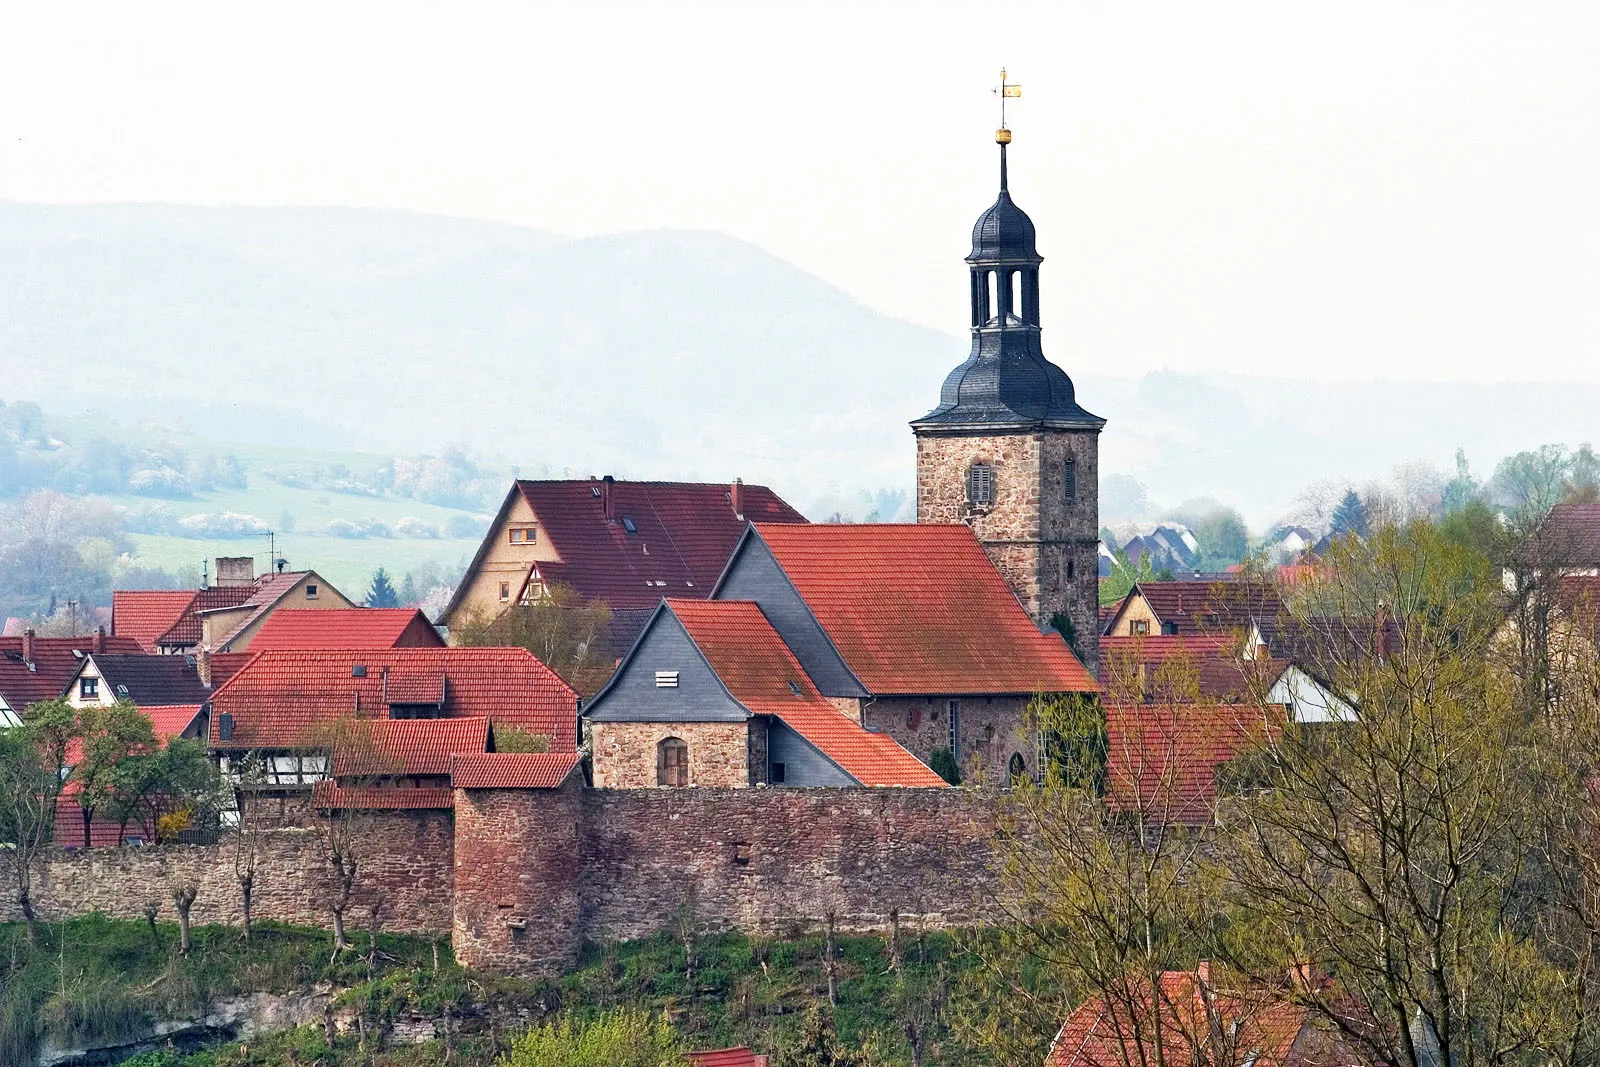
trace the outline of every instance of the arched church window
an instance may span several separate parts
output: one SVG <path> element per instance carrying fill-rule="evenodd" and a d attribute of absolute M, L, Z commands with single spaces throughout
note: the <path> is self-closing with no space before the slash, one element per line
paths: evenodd
<path fill-rule="evenodd" d="M 688 746 L 684 740 L 674 737 L 666 737 L 659 742 L 657 748 L 657 782 L 658 786 L 679 787 L 687 787 L 689 783 L 688 764 Z"/>
<path fill-rule="evenodd" d="M 969 469 L 968 484 L 968 502 L 974 506 L 991 506 L 995 499 L 995 473 L 992 467 L 983 463 L 976 463 Z"/>

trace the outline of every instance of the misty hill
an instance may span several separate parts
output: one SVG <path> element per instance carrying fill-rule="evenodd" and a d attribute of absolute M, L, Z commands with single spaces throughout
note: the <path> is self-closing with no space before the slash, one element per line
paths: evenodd
<path fill-rule="evenodd" d="M 515 226 L 374 210 L 322 208 L 208 208 L 150 205 L 53 206 L 0 203 L 0 398 L 33 398 L 54 411 L 114 412 L 120 421 L 175 419 L 212 438 L 408 454 L 453 441 L 526 469 L 718 480 L 736 475 L 770 484 L 812 514 L 884 488 L 911 489 L 913 455 L 907 421 L 932 407 L 942 376 L 965 355 L 965 339 L 880 315 L 824 282 L 748 244 L 716 233 L 661 231 L 572 239 Z M 1084 406 L 1108 418 L 1103 471 L 1138 476 L 1160 502 L 1215 494 L 1263 525 L 1308 481 L 1330 475 L 1362 480 L 1418 456 L 1445 465 L 1459 444 L 1479 466 L 1546 440 L 1590 439 L 1600 388 L 1565 385 L 1482 386 L 1420 383 L 1319 383 L 1174 373 L 1120 378 L 1073 348 L 1069 324 L 1047 324 L 1046 351 L 1075 377 Z M 965 287 L 953 262 L 950 300 L 963 301 Z"/>

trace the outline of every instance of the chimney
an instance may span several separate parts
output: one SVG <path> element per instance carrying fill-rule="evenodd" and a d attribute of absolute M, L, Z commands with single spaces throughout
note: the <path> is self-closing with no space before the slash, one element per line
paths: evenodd
<path fill-rule="evenodd" d="M 200 682 L 208 690 L 212 687 L 212 669 L 211 652 L 205 648 L 199 648 L 194 652 L 195 666 Z"/>
<path fill-rule="evenodd" d="M 216 571 L 214 584 L 218 587 L 229 586 L 251 586 L 254 582 L 254 558 L 249 556 L 240 557 L 216 557 L 215 562 Z"/>
<path fill-rule="evenodd" d="M 742 492 L 743 484 L 741 478 L 735 478 L 730 486 L 729 501 L 737 518 L 742 520 L 744 516 L 744 510 L 742 504 Z"/>
<path fill-rule="evenodd" d="M 615 519 L 612 495 L 615 478 L 609 474 L 602 478 L 601 494 L 603 517 L 607 523 L 613 523 Z"/>
<path fill-rule="evenodd" d="M 34 628 L 24 629 L 22 640 L 22 655 L 24 662 L 30 666 L 34 664 L 34 641 L 36 634 Z"/>
<path fill-rule="evenodd" d="M 105 651 L 105 642 L 106 634 L 104 626 L 98 626 L 93 637 L 92 649 L 95 654 L 103 654 Z"/>

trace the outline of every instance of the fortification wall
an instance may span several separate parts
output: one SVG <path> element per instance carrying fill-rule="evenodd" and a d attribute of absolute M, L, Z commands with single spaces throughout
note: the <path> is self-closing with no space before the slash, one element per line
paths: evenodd
<path fill-rule="evenodd" d="M 54 850 L 37 862 L 33 894 L 37 913 L 48 920 L 97 910 L 117 918 L 142 918 L 147 903 L 156 903 L 163 920 L 175 920 L 172 891 L 185 884 L 199 889 L 191 915 L 194 922 L 236 924 L 241 921 L 241 897 L 235 871 L 233 844 L 227 840 L 219 845 L 100 848 L 85 850 Z M 450 812 L 377 813 L 363 826 L 358 886 L 348 920 L 352 926 L 365 926 L 373 898 L 383 896 L 383 928 L 409 932 L 450 930 L 453 833 Z M 314 926 L 330 925 L 333 894 L 329 864 L 315 830 L 282 828 L 262 835 L 253 899 L 253 917 Z M 0 920 L 19 921 L 10 856 L 0 855 Z"/>
<path fill-rule="evenodd" d="M 672 927 L 685 913 L 704 929 L 786 930 L 817 927 L 831 911 L 843 929 L 882 928 L 892 909 L 934 926 L 981 923 L 990 917 L 995 868 L 996 796 L 967 790 L 869 789 L 586 789 L 576 778 L 557 790 L 457 790 L 455 812 L 383 813 L 371 819 L 349 923 L 364 927 L 372 898 L 382 895 L 385 930 L 450 932 L 459 958 L 469 965 L 508 973 L 551 974 L 574 962 L 584 941 L 634 938 Z M 47 919 L 97 910 L 120 918 L 139 918 L 150 901 L 172 919 L 171 890 L 186 883 L 199 887 L 193 921 L 238 924 L 241 910 L 231 842 L 219 845 L 68 850 L 41 859 L 33 892 L 39 913 Z M 255 896 L 254 916 L 322 927 L 331 922 L 329 866 L 315 830 L 275 830 L 264 837 Z M 0 892 L 0 919 L 20 920 L 11 892 Z M 11 874 L 0 855 L 0 885 L 9 889 Z"/>

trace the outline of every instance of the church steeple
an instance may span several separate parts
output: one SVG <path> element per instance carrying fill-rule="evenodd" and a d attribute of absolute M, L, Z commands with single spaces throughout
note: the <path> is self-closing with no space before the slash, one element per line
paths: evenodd
<path fill-rule="evenodd" d="M 1105 422 L 1076 405 L 1074 386 L 1066 374 L 1043 356 L 1040 334 L 1039 268 L 1043 258 L 1037 253 L 1035 225 L 1013 200 L 1009 189 L 1008 158 L 1011 131 L 1003 125 L 995 132 L 1000 152 L 1000 188 L 996 202 L 978 217 L 972 232 L 972 250 L 968 257 L 972 347 L 967 361 L 950 373 L 941 391 L 940 403 L 932 412 L 912 424 L 914 428 L 952 425 L 1098 427 Z"/>

